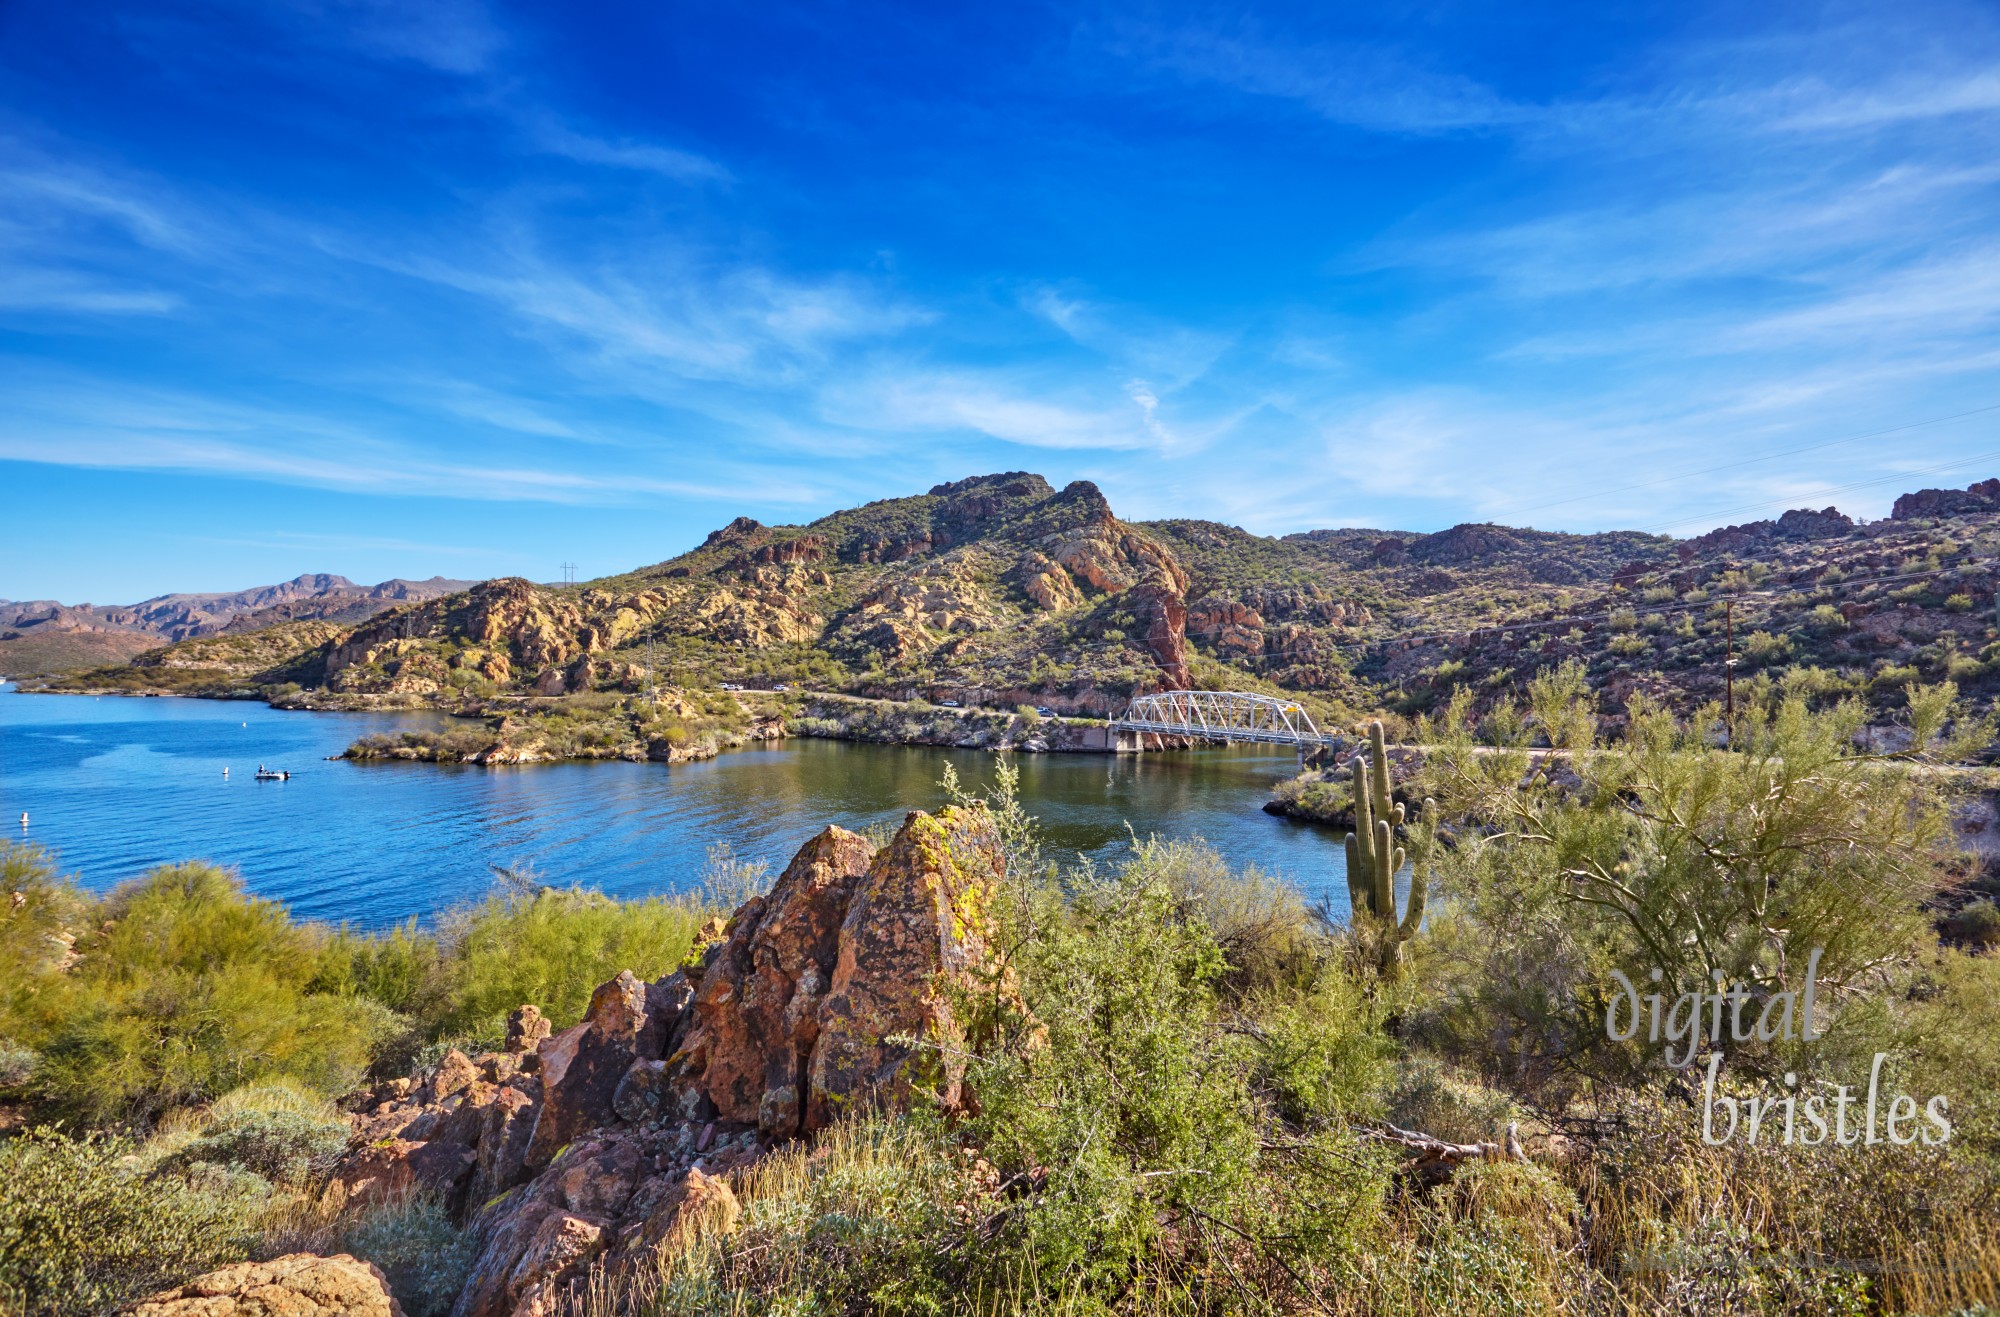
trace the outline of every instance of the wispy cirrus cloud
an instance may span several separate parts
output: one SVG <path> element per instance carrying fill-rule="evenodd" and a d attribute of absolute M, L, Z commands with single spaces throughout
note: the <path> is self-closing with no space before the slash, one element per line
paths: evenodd
<path fill-rule="evenodd" d="M 586 133 L 544 115 L 532 119 L 526 131 L 530 141 L 540 150 L 582 163 L 653 174 L 682 183 L 727 182 L 731 177 L 729 171 L 719 163 L 701 154 L 652 142 L 622 138 L 612 139 Z"/>

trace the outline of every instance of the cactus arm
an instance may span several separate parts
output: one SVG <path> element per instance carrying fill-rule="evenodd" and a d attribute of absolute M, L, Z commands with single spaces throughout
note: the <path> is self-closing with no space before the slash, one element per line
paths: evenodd
<path fill-rule="evenodd" d="M 1398 926 L 1396 936 L 1399 941 L 1409 940 L 1420 930 L 1424 914 L 1427 894 L 1428 876 L 1424 866 L 1419 865 L 1413 872 L 1407 912 Z"/>
<path fill-rule="evenodd" d="M 1369 884 L 1369 880 L 1361 859 L 1357 833 L 1350 832 L 1345 841 L 1347 864 L 1347 884 L 1353 916 L 1358 917 L 1363 909 Z"/>
<path fill-rule="evenodd" d="M 1384 732 L 1380 720 L 1374 720 L 1370 727 L 1370 755 L 1375 796 L 1374 804 L 1376 816 L 1386 818 L 1392 814 L 1391 783 Z"/>
<path fill-rule="evenodd" d="M 1373 837 L 1373 815 L 1369 776 L 1366 764 L 1357 754 L 1350 763 L 1353 786 L 1355 821 L 1354 831 Z"/>
<path fill-rule="evenodd" d="M 1387 818 L 1376 820 L 1374 842 L 1375 862 L 1372 878 L 1372 904 L 1375 915 L 1382 920 L 1392 920 L 1394 916 L 1394 899 L 1393 884 L 1396 862 L 1400 857 L 1400 850 L 1394 846 L 1392 825 Z"/>

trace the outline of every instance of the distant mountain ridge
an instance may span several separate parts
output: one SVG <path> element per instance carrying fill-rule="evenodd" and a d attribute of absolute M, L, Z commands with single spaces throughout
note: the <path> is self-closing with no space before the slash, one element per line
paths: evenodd
<path fill-rule="evenodd" d="M 355 623 L 398 605 L 463 591 L 478 582 L 434 577 L 421 581 L 396 578 L 368 587 L 337 574 L 308 573 L 284 582 L 229 592 L 165 594 L 130 605 L 67 605 L 54 600 L 0 601 L 0 672 L 24 672 L 123 661 L 158 646 L 232 631 L 259 630 L 280 622 L 308 620 Z"/>

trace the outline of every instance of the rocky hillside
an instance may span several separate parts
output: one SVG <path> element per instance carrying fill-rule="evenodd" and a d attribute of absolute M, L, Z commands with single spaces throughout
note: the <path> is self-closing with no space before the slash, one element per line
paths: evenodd
<path fill-rule="evenodd" d="M 1951 678 L 1984 702 L 2000 685 L 1993 602 L 2000 549 L 2000 483 L 1903 495 L 1891 517 L 1863 525 L 1830 508 L 1719 529 L 1688 541 L 1625 531 L 1582 536 L 1473 523 L 1430 534 L 1343 528 L 1272 538 L 1205 521 L 1124 522 L 1088 481 L 1057 489 L 1035 474 L 1007 473 L 958 481 L 789 527 L 739 518 L 675 559 L 568 588 L 504 579 L 396 607 L 353 626 L 300 621 L 177 645 L 66 688 L 265 692 L 317 704 L 436 703 L 459 707 L 668 686 L 712 691 L 724 683 L 1087 714 L 1113 712 L 1134 692 L 1187 685 L 1293 693 L 1325 718 L 1346 720 L 1367 709 L 1414 715 L 1470 684 L 1484 713 L 1514 698 L 1536 670 L 1576 659 L 1611 710 L 1638 689 L 1685 708 L 1720 694 L 1731 653 L 1740 679 L 1785 678 L 1826 696 L 1856 692 L 1892 711 L 1908 681 Z"/>
<path fill-rule="evenodd" d="M 401 604 L 461 591 L 474 582 L 434 577 L 424 581 L 394 579 L 371 586 L 359 585 L 340 575 L 306 573 L 288 582 L 225 593 L 163 595 L 131 605 L 66 605 L 50 600 L 20 602 L 0 600 L 0 673 L 49 672 L 121 662 L 168 643 L 232 632 L 253 632 L 291 621 L 359 622 Z"/>

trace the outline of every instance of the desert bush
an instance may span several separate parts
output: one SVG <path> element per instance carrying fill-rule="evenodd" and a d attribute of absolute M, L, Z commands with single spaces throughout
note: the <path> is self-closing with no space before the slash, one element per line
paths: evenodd
<path fill-rule="evenodd" d="M 1761 630 L 1751 632 L 1745 641 L 1744 650 L 1747 660 L 1753 665 L 1766 666 L 1784 662 L 1791 655 L 1791 643 L 1788 637 Z"/>
<path fill-rule="evenodd" d="M 145 1172 L 127 1140 L 97 1136 L 74 1138 L 44 1127 L 0 1143 L 0 1308 L 51 1317 L 102 1313 L 125 1301 L 211 1268 L 247 1257 L 254 1240 L 256 1218 L 266 1202 L 261 1182 L 252 1177 L 190 1177 Z"/>
<path fill-rule="evenodd" d="M 1312 1127 L 1376 1107 L 1393 1048 L 1380 1030 L 1384 1004 L 1365 993 L 1356 980 L 1330 966 L 1304 991 L 1274 991 L 1250 1004 L 1234 1026 L 1251 1039 L 1253 1074 L 1258 1087 L 1267 1094 L 1273 1109 L 1284 1121 L 1299 1127 Z"/>
<path fill-rule="evenodd" d="M 1105 874 L 1072 874 L 1058 906 L 1045 893 L 1035 914 L 1036 934 L 1016 961 L 1037 1029 L 996 1054 L 973 1062 L 971 1079 L 983 1107 L 967 1129 L 1005 1176 L 1047 1171 L 1040 1189 L 998 1223 L 984 1275 L 999 1290 L 1031 1274 L 1046 1293 L 1109 1296 L 1136 1284 L 1171 1241 L 1192 1260 L 1250 1250 L 1237 1264 L 1273 1274 L 1326 1265 L 1348 1249 L 1381 1200 L 1383 1183 L 1377 1163 L 1357 1154 L 1343 1126 L 1308 1128 L 1269 1147 L 1262 1134 L 1272 1092 L 1301 1116 L 1326 1111 L 1363 1082 L 1370 1050 L 1346 1035 L 1365 1033 L 1369 1016 L 1349 997 L 1326 996 L 1346 1009 L 1323 1022 L 1279 1015 L 1267 1030 L 1227 1005 L 1228 953 L 1202 911 L 1229 907 L 1205 898 L 1212 887 L 1156 850 Z"/>
<path fill-rule="evenodd" d="M 1856 749 L 1866 710 L 1855 700 L 1815 714 L 1801 697 L 1766 682 L 1769 699 L 1746 699 L 1727 754 L 1710 745 L 1716 709 L 1683 724 L 1638 699 L 1629 706 L 1625 739 L 1611 746 L 1577 740 L 1570 783 L 1529 769 L 1524 755 L 1476 754 L 1458 706 L 1437 733 L 1430 782 L 1445 812 L 1478 822 L 1439 858 L 1439 872 L 1454 909 L 1434 922 L 1437 943 L 1465 976 L 1445 996 L 1458 995 L 1460 1020 L 1517 1060 L 1533 1055 L 1558 1066 L 1646 1065 L 1648 1049 L 1614 1047 L 1602 1029 L 1613 969 L 1637 978 L 1659 968 L 1669 997 L 1720 975 L 1761 995 L 1800 982 L 1806 948 L 1819 949 L 1818 982 L 1829 1001 L 1867 985 L 1876 966 L 1914 952 L 1926 931 L 1920 906 L 1947 880 L 1953 868 L 1946 791 L 1941 775 L 1909 771 L 1909 760 L 1953 761 L 1988 740 L 1991 725 L 1969 718 L 1949 685 L 1911 689 L 1909 751 L 1893 756 Z M 1731 1066 L 1754 1064 L 1754 1048 L 1732 1051 Z"/>
<path fill-rule="evenodd" d="M 470 1271 L 478 1251 L 476 1234 L 455 1224 L 445 1206 L 429 1195 L 413 1194 L 368 1211 L 339 1229 L 335 1247 L 380 1267 L 406 1317 L 442 1317 L 449 1312 Z"/>
<path fill-rule="evenodd" d="M 2000 910 L 1990 898 L 1978 898 L 1955 911 L 1943 923 L 1944 932 L 1956 941 L 1977 948 L 1990 948 L 2000 944 Z"/>
<path fill-rule="evenodd" d="M 711 1214 L 668 1245 L 652 1266 L 624 1279 L 600 1275 L 580 1309 L 587 1314 L 635 1313 L 650 1317 L 701 1317 L 718 1312 L 761 1314 L 868 1312 L 936 1313 L 973 1310 L 966 1290 L 977 1240 L 973 1230 L 993 1209 L 991 1176 L 980 1182 L 971 1159 L 959 1153 L 933 1121 L 908 1118 L 839 1124 L 821 1134 L 810 1148 L 796 1144 L 760 1166 L 743 1185 L 741 1216 L 734 1220 Z"/>
<path fill-rule="evenodd" d="M 1125 873 L 1126 882 L 1157 882 L 1169 893 L 1182 917 L 1198 920 L 1214 938 L 1227 966 L 1220 983 L 1237 996 L 1310 984 L 1317 978 L 1319 952 L 1313 919 L 1296 888 L 1253 867 L 1232 869 L 1222 855 L 1202 839 L 1166 839 L 1151 837 L 1135 842 Z"/>
<path fill-rule="evenodd" d="M 219 1102 L 208 1114 L 204 1127 L 162 1164 L 170 1169 L 208 1165 L 248 1172 L 276 1185 L 301 1187 L 345 1147 L 351 1130 L 346 1119 L 327 1105 L 316 1111 L 288 1101 L 281 1104 L 254 1105 L 256 1090 L 250 1090 L 251 1100 L 225 1107 Z"/>
<path fill-rule="evenodd" d="M 657 897 L 621 902 L 583 888 L 493 896 L 479 904 L 440 918 L 437 933 L 442 949 L 443 994 L 421 1026 L 428 1038 L 499 1039 L 508 1013 L 524 1003 L 537 1004 L 552 1020 L 580 1019 L 594 988 L 625 968 L 648 978 L 668 974 L 686 954 L 708 912 L 700 902 L 681 898 Z"/>
<path fill-rule="evenodd" d="M 38 1053 L 29 1095 L 47 1109 L 95 1122 L 148 1121 L 169 1108 L 206 1101 L 246 1082 L 287 1075 L 328 1093 L 345 1087 L 366 1070 L 371 1048 L 394 1024 L 387 1010 L 366 998 L 325 990 L 319 975 L 333 941 L 324 928 L 293 923 L 281 905 L 247 896 L 233 878 L 211 865 L 185 864 L 161 868 L 115 891 L 97 906 L 74 945 L 75 965 L 47 975 L 11 1009 L 13 1041 Z"/>

